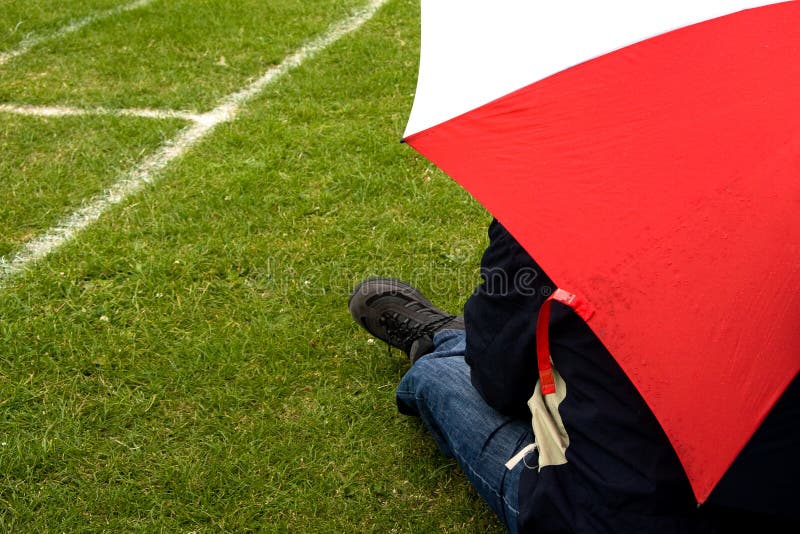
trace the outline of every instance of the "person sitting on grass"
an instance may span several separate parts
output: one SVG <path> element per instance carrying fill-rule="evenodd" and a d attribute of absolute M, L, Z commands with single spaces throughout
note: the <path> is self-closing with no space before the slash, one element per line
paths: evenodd
<path fill-rule="evenodd" d="M 658 422 L 624 372 L 588 326 L 569 308 L 554 302 L 550 324 L 550 347 L 558 394 L 543 397 L 537 384 L 536 327 L 538 311 L 555 285 L 496 219 L 489 227 L 490 243 L 481 261 L 482 282 L 466 302 L 463 316 L 450 315 L 435 307 L 418 289 L 391 277 L 364 280 L 353 291 L 348 306 L 354 319 L 374 336 L 407 353 L 412 365 L 397 386 L 396 399 L 400 413 L 419 417 L 444 455 L 455 457 L 473 486 L 511 532 L 661 533 L 736 532 L 748 527 L 757 532 L 798 532 L 799 507 L 794 504 L 800 472 L 800 384 L 796 378 L 706 503 L 698 507 L 681 464 Z"/>

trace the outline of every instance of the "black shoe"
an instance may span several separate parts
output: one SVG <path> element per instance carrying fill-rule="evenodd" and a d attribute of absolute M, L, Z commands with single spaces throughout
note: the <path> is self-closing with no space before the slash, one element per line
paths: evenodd
<path fill-rule="evenodd" d="M 457 329 L 464 329 L 463 316 L 452 316 L 438 309 L 415 288 L 399 280 L 387 278 L 373 278 L 364 281 L 355 287 L 349 301 L 349 309 L 355 320 L 374 336 L 390 345 L 405 352 L 413 363 L 421 356 L 433 351 L 433 334 L 446 328 Z"/>

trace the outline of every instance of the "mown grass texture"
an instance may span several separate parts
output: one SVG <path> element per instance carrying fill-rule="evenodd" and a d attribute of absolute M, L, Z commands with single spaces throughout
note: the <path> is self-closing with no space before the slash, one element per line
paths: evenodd
<path fill-rule="evenodd" d="M 16 60 L 13 68 L 0 69 L 0 100 L 12 100 L 18 103 L 29 103 L 90 106 L 169 108 L 203 111 L 213 106 L 219 98 L 240 88 L 249 78 L 259 75 L 269 66 L 277 63 L 311 37 L 325 30 L 331 22 L 346 17 L 359 2 L 355 0 L 288 0 L 278 1 L 240 0 L 223 4 L 216 0 L 160 0 L 97 22 L 60 38 L 44 42 L 35 52 Z M 10 26 L 14 18 L 4 24 Z"/>
<path fill-rule="evenodd" d="M 441 457 L 418 422 L 395 413 L 392 389 L 408 365 L 398 352 L 390 355 L 352 322 L 345 306 L 349 289 L 364 276 L 386 274 L 410 279 L 447 308 L 458 310 L 475 281 L 488 216 L 465 192 L 398 141 L 412 100 L 418 52 L 418 10 L 412 0 L 391 0 L 367 24 L 271 86 L 233 122 L 223 125 L 153 182 L 58 251 L 0 289 L 0 466 L 0 529 L 12 531 L 96 531 L 489 532 L 501 528 L 451 460 Z M 173 63 L 151 57 L 139 80 L 76 74 L 91 58 L 89 43 L 107 42 L 104 62 L 115 63 L 125 35 L 116 21 L 101 22 L 70 38 L 64 62 L 49 89 L 27 88 L 25 80 L 66 44 L 53 42 L 0 69 L 0 101 L 134 106 L 151 105 L 204 109 L 342 15 L 356 2 L 261 3 L 284 14 L 282 20 L 258 20 L 221 2 L 201 2 L 204 10 L 220 13 L 221 27 L 188 30 L 180 39 L 196 39 L 199 46 L 187 48 L 188 74 L 179 81 L 159 78 Z M 215 30 L 235 41 L 240 27 L 253 27 L 254 39 L 281 40 L 279 29 L 294 27 L 297 33 L 268 57 L 245 42 L 240 49 L 245 67 L 238 74 L 207 75 L 204 52 Z M 136 152 L 157 143 L 168 121 L 129 130 L 143 119 L 116 119 L 110 139 L 129 137 L 130 143 L 112 143 L 90 174 L 110 176 Z M 155 2 L 145 9 L 120 16 L 132 30 L 167 35 L 176 18 L 165 17 L 160 31 L 154 14 L 178 10 L 190 20 L 195 2 Z M 18 160 L 31 149 L 54 161 L 53 142 L 37 119 L 15 119 L 15 131 L 39 140 L 33 149 L 13 145 Z M 82 117 L 80 142 L 96 146 L 96 119 Z M 291 5 L 309 18 L 300 22 L 282 10 Z M 40 171 L 32 179 L 43 180 L 51 171 Z"/>
<path fill-rule="evenodd" d="M 136 164 L 142 154 L 151 151 L 177 132 L 183 125 L 182 121 L 172 120 L 155 121 L 133 117 L 31 117 L 7 115 L 0 124 L 0 151 L 4 156 L 0 162 L 0 205 L 4 206 L 0 214 L 0 257 L 10 254 L 24 242 L 57 223 L 87 199 L 100 193 Z"/>
<path fill-rule="evenodd" d="M 101 13 L 106 10 L 113 9 L 121 5 L 117 0 L 30 0 L 25 2 L 13 1 L 6 1 L 0 4 L 0 51 L 5 51 L 11 49 L 27 39 L 29 40 L 38 36 L 56 31 L 72 20 L 79 20 L 88 14 Z"/>

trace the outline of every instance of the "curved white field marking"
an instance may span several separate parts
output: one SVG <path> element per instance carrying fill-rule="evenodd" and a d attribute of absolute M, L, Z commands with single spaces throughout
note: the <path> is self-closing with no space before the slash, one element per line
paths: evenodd
<path fill-rule="evenodd" d="M 307 43 L 241 90 L 225 97 L 215 109 L 199 115 L 193 125 L 186 128 L 146 158 L 102 194 L 94 198 L 48 231 L 26 242 L 10 261 L 0 257 L 0 289 L 12 278 L 23 273 L 29 265 L 47 256 L 96 221 L 109 209 L 139 191 L 146 185 L 152 182 L 169 163 L 182 155 L 199 141 L 206 137 L 217 125 L 233 120 L 242 106 L 283 75 L 346 35 L 354 31 L 368 21 L 387 0 L 373 0 L 349 17 L 334 24 L 323 34 Z"/>
<path fill-rule="evenodd" d="M 94 13 L 80 19 L 74 21 L 53 32 L 40 35 L 35 34 L 22 40 L 17 46 L 9 51 L 4 52 L 0 52 L 0 65 L 4 64 L 10 60 L 27 52 L 34 47 L 46 41 L 59 38 L 81 29 L 91 23 L 108 18 L 121 13 L 139 8 L 151 3 L 154 0 L 136 0 L 136 1 L 104 11 Z"/>
<path fill-rule="evenodd" d="M 86 109 L 61 106 L 40 106 L 22 105 L 0 104 L 0 113 L 6 113 L 27 116 L 51 117 L 104 115 L 117 116 L 128 116 L 159 119 L 180 119 L 195 122 L 201 120 L 202 114 L 189 111 L 149 109 L 145 108 L 141 109 L 134 108 L 130 109 L 111 109 L 99 107 Z"/>

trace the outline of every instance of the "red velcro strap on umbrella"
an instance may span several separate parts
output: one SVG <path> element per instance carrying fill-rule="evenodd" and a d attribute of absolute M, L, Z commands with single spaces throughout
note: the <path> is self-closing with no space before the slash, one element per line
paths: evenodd
<path fill-rule="evenodd" d="M 536 342 L 538 366 L 542 395 L 548 395 L 556 392 L 549 348 L 549 324 L 552 302 L 557 301 L 573 309 L 584 321 L 588 321 L 593 314 L 593 310 L 587 301 L 575 295 L 561 289 L 557 289 L 542 305 L 538 316 L 536 328 Z"/>

